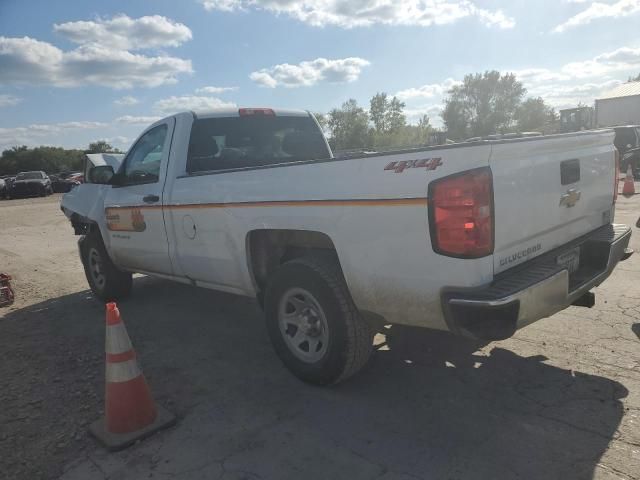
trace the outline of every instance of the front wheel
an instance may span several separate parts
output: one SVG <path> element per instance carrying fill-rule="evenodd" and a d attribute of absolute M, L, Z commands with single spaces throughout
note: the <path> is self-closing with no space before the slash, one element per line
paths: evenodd
<path fill-rule="evenodd" d="M 122 299 L 130 295 L 132 288 L 132 273 L 121 271 L 113 264 L 105 248 L 101 236 L 96 232 L 92 232 L 84 237 L 80 243 L 80 251 L 86 277 L 92 291 L 98 298 L 104 301 L 110 301 Z"/>
<path fill-rule="evenodd" d="M 335 384 L 357 373 L 367 362 L 373 349 L 373 329 L 360 315 L 350 296 L 347 286 L 337 262 L 329 255 L 298 258 L 285 263 L 274 273 L 268 284 L 265 296 L 265 312 L 268 332 L 277 354 L 288 369 L 303 381 L 320 385 Z"/>

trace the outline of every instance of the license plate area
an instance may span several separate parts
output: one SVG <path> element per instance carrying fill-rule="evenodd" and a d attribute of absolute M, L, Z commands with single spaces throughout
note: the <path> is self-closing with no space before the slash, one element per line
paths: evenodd
<path fill-rule="evenodd" d="M 580 263 L 580 247 L 576 247 L 561 254 L 556 258 L 557 265 L 567 268 L 568 272 L 571 274 L 575 273 L 579 269 Z"/>

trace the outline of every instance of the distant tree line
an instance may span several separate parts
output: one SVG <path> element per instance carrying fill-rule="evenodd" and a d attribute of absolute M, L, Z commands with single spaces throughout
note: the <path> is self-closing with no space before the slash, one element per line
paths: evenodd
<path fill-rule="evenodd" d="M 50 173 L 56 173 L 68 171 L 77 171 L 82 169 L 84 155 L 87 153 L 119 153 L 119 150 L 114 148 L 105 141 L 98 141 L 90 144 L 86 150 L 76 149 L 66 149 L 59 147 L 39 146 L 41 147 L 30 148 L 26 146 L 17 146 L 3 151 L 0 157 L 0 175 L 11 175 L 23 171 L 41 170 Z"/>
<path fill-rule="evenodd" d="M 441 114 L 447 138 L 456 141 L 499 133 L 528 132 L 555 133 L 559 128 L 559 115 L 540 97 L 526 97 L 527 90 L 513 74 L 502 74 L 496 70 L 466 75 L 462 83 L 452 87 L 447 93 Z M 406 104 L 396 97 L 390 97 L 386 92 L 378 92 L 370 99 L 368 109 L 363 108 L 353 99 L 349 99 L 338 108 L 333 108 L 327 113 L 317 113 L 316 118 L 328 136 L 331 147 L 335 150 L 394 148 L 425 145 L 437 130 L 433 128 L 427 115 L 423 115 L 416 124 L 409 124 L 405 112 Z M 29 148 L 21 146 L 4 151 L 0 159 L 0 174 L 11 174 L 26 170 L 43 170 L 50 173 L 81 168 L 84 153 L 118 152 L 104 140 L 90 144 L 86 150 L 67 150 L 55 147 L 45 147 Z M 640 80 L 640 75 L 629 81 Z"/>
<path fill-rule="evenodd" d="M 502 74 L 496 71 L 466 75 L 462 83 L 451 88 L 447 93 L 441 115 L 448 138 L 456 141 L 499 133 L 528 132 L 555 133 L 559 127 L 559 117 L 556 111 L 545 103 L 541 97 L 525 98 L 527 90 L 513 74 Z M 351 99 L 326 114 L 315 114 L 319 121 L 328 134 L 332 148 L 338 150 L 414 146 L 427 143 L 429 136 L 436 130 L 431 126 L 428 116 L 424 115 L 415 126 L 408 124 L 404 110 L 405 104 L 395 97 L 390 98 L 386 93 L 378 93 L 372 97 L 367 111 Z"/>
<path fill-rule="evenodd" d="M 360 107 L 355 99 L 350 99 L 342 104 L 341 108 L 334 108 L 326 114 L 316 114 L 316 117 L 324 130 L 328 132 L 331 147 L 336 150 L 361 149 L 375 149 L 423 145 L 427 143 L 429 135 L 433 130 L 427 115 L 421 117 L 417 125 L 409 125 L 404 111 L 405 103 L 400 101 L 397 97 L 389 97 L 387 93 L 382 92 L 374 94 L 369 103 L 369 110 Z"/>

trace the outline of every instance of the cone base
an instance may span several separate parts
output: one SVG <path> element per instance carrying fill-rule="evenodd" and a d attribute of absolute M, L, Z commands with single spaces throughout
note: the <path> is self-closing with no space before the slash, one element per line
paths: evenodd
<path fill-rule="evenodd" d="M 107 432 L 105 424 L 105 419 L 101 418 L 90 425 L 89 430 L 109 451 L 115 451 L 123 449 L 131 445 L 137 441 L 145 438 L 162 429 L 169 427 L 175 423 L 175 416 L 157 404 L 157 416 L 154 422 L 148 426 L 134 432 L 122 434 Z"/>

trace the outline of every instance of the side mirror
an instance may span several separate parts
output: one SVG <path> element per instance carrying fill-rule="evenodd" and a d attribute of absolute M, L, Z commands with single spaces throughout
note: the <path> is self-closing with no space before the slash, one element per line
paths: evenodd
<path fill-rule="evenodd" d="M 110 184 L 115 174 L 112 166 L 108 165 L 104 165 L 92 167 L 89 171 L 89 183 L 98 184 Z"/>

